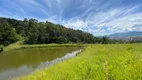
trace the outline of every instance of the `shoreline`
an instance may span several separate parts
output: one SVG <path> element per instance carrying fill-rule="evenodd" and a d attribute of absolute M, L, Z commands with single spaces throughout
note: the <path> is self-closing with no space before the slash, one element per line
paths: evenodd
<path fill-rule="evenodd" d="M 93 79 L 100 80 L 104 80 L 109 78 L 107 77 L 113 77 L 113 79 L 135 79 L 133 80 L 141 79 L 141 76 L 137 75 L 140 74 L 142 74 L 142 72 L 140 72 L 142 69 L 141 64 L 140 64 L 142 61 L 142 54 L 138 53 L 142 51 L 142 44 L 112 44 L 114 45 L 110 44 L 105 45 L 103 44 L 95 44 L 91 45 L 88 45 L 86 49 L 85 47 L 85 50 L 81 52 L 81 54 L 76 57 L 72 58 L 61 63 L 57 64 L 53 66 L 52 67 L 37 71 L 31 74 L 24 76 L 15 78 L 18 80 L 58 80 L 62 80 L 66 79 L 73 80 L 77 80 L 90 79 L 95 80 Z M 119 73 L 123 73 L 124 71 L 127 76 L 122 76 L 124 75 Z M 130 69 L 133 73 L 130 74 Z M 108 73 L 108 71 L 110 72 L 112 73 Z M 132 66 L 135 65 L 135 67 Z M 134 73 L 139 73 L 137 74 Z M 115 76 L 110 76 L 113 75 Z M 120 65 L 122 66 L 119 66 Z M 134 76 L 131 76 L 132 75 Z"/>
<path fill-rule="evenodd" d="M 1 53 L 9 51 L 22 49 L 33 48 L 42 48 L 55 47 L 85 47 L 88 45 L 84 44 L 77 44 L 79 43 L 73 44 L 23 44 L 22 41 L 18 41 L 18 42 L 11 44 L 5 47 L 3 47 L 4 51 L 2 52 Z"/>

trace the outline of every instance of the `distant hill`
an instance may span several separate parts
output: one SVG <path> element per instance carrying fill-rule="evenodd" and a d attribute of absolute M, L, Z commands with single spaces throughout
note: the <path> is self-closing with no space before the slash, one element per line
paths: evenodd
<path fill-rule="evenodd" d="M 112 34 L 108 36 L 111 40 L 119 40 L 125 42 L 142 42 L 142 32 L 138 31 L 132 31 L 132 32 L 118 33 Z"/>
<path fill-rule="evenodd" d="M 132 32 L 119 33 L 112 34 L 107 37 L 115 38 L 119 38 L 132 37 L 142 37 L 142 32 L 138 31 L 130 31 Z"/>

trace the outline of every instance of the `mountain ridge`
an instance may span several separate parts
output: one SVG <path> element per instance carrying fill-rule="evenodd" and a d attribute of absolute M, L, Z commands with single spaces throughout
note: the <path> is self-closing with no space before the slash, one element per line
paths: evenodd
<path fill-rule="evenodd" d="M 108 37 L 142 37 L 142 31 L 130 31 L 128 32 L 116 33 L 108 35 Z"/>

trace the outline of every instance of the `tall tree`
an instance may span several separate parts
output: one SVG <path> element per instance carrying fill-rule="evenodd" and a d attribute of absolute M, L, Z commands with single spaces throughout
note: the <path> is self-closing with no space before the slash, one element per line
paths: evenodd
<path fill-rule="evenodd" d="M 17 41 L 18 40 L 18 36 L 16 32 L 15 28 L 14 28 L 7 23 L 3 23 L 5 24 L 1 24 L 0 27 L 0 44 L 4 44 L 5 46 L 11 44 L 9 43 L 13 43 Z"/>

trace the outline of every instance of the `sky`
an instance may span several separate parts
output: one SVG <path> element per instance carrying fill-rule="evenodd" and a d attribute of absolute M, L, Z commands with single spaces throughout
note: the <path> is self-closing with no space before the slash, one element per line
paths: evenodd
<path fill-rule="evenodd" d="M 120 32 L 137 31 L 142 31 L 142 0 L 0 0 L 0 17 L 14 18 L 17 19 L 22 20 L 25 18 L 29 18 L 27 19 L 33 18 L 38 20 L 39 21 L 49 21 L 57 24 L 61 24 L 68 28 L 78 29 L 84 31 L 91 33 L 96 36 L 100 36 L 107 35 Z"/>

